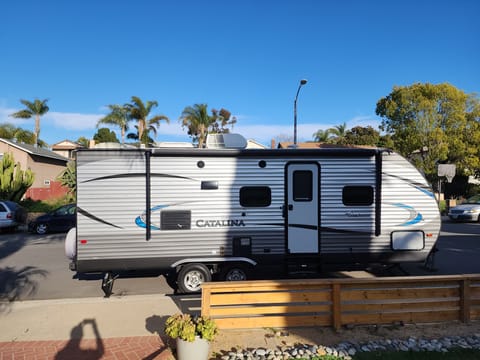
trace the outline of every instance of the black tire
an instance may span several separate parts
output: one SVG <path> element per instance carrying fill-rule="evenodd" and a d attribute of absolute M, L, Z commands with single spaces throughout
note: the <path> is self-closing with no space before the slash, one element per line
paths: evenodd
<path fill-rule="evenodd" d="M 247 265 L 241 264 L 233 264 L 231 265 L 227 265 L 223 267 L 220 273 L 220 281 L 245 281 L 251 278 L 251 267 Z"/>
<path fill-rule="evenodd" d="M 48 231 L 48 225 L 44 223 L 40 223 L 35 226 L 35 232 L 40 235 L 43 235 L 47 233 Z"/>
<path fill-rule="evenodd" d="M 167 283 L 174 291 L 174 293 L 177 293 L 178 289 L 177 278 L 177 273 L 175 270 L 171 270 L 163 274 Z"/>
<path fill-rule="evenodd" d="M 183 266 L 178 274 L 177 279 L 177 284 L 179 292 L 187 294 L 192 293 L 198 293 L 201 289 L 201 284 L 205 282 L 209 282 L 213 279 L 209 270 L 205 265 L 196 263 Z"/>

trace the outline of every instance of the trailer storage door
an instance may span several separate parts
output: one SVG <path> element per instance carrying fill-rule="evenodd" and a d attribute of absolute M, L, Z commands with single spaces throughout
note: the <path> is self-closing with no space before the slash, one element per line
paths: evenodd
<path fill-rule="evenodd" d="M 306 254 L 318 253 L 319 249 L 319 221 L 320 217 L 319 210 L 319 168 L 317 163 L 290 163 L 287 165 L 286 176 L 287 182 L 286 187 L 287 209 L 286 214 L 287 248 L 290 253 L 308 253 Z"/>

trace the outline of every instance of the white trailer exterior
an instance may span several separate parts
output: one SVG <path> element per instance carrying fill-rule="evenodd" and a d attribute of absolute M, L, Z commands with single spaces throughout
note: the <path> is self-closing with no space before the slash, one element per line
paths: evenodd
<path fill-rule="evenodd" d="M 153 148 L 149 149 L 81 150 L 77 151 L 77 214 L 76 249 L 71 268 L 79 272 L 106 272 L 146 269 L 175 270 L 181 292 L 198 291 L 200 282 L 210 280 L 214 272 L 226 279 L 244 279 L 249 268 L 268 263 L 311 266 L 332 263 L 384 263 L 423 262 L 433 249 L 440 232 L 440 215 L 434 195 L 423 176 L 406 159 L 388 150 L 355 148 L 241 150 L 184 149 Z"/>

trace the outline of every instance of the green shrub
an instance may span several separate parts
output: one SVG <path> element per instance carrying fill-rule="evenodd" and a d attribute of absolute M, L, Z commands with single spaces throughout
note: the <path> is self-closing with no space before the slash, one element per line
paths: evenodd
<path fill-rule="evenodd" d="M 20 205 L 24 207 L 28 212 L 39 212 L 44 213 L 49 212 L 63 205 L 67 204 L 72 203 L 71 198 L 68 194 L 67 196 L 51 200 L 42 201 L 38 200 L 33 200 L 29 198 L 24 200 L 20 201 Z"/>
<path fill-rule="evenodd" d="M 444 200 L 440 200 L 439 203 L 439 208 L 440 212 L 442 215 L 446 215 L 446 201 Z"/>
<path fill-rule="evenodd" d="M 218 333 L 217 325 L 213 319 L 204 316 L 192 317 L 188 314 L 177 314 L 172 315 L 166 320 L 165 327 L 165 334 L 173 339 L 179 338 L 185 341 L 194 342 L 196 335 L 208 341 L 212 341 Z"/>

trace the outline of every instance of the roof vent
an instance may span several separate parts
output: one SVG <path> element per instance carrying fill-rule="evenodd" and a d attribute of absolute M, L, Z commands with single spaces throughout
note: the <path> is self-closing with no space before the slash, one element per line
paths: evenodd
<path fill-rule="evenodd" d="M 208 134 L 206 141 L 206 148 L 215 149 L 245 149 L 247 146 L 247 141 L 242 135 L 238 134 L 226 133 L 228 134 Z"/>

